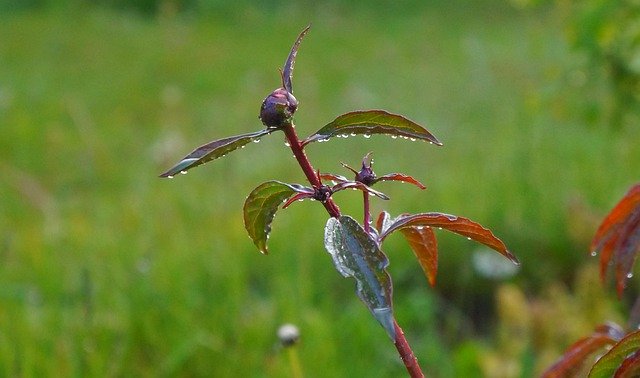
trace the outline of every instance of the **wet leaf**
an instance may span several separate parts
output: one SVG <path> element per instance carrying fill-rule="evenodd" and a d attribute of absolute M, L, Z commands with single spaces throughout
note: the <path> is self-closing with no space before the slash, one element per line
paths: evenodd
<path fill-rule="evenodd" d="M 612 262 L 615 267 L 617 294 L 621 295 L 626 283 L 630 276 L 637 255 L 640 250 L 640 184 L 635 184 L 609 213 L 598 228 L 591 244 L 591 250 L 595 253 L 600 252 L 600 271 L 601 279 L 605 280 L 607 269 Z"/>
<path fill-rule="evenodd" d="M 186 156 L 172 168 L 159 176 L 165 178 L 170 178 L 179 173 L 186 172 L 187 170 L 223 156 L 253 141 L 259 140 L 259 138 L 272 132 L 275 129 L 264 129 L 256 132 L 234 136 L 222 139 L 216 140 L 199 147 Z"/>
<path fill-rule="evenodd" d="M 615 345 L 593 365 L 589 374 L 589 378 L 605 378 L 614 377 L 614 373 L 622 366 L 624 360 L 630 355 L 636 352 L 640 349 L 640 330 L 627 335 Z"/>
<path fill-rule="evenodd" d="M 325 228 L 325 247 L 332 257 L 336 269 L 345 277 L 352 277 L 356 280 L 357 294 L 384 328 L 391 339 L 395 341 L 394 319 L 392 309 L 392 285 L 390 276 L 386 271 L 388 260 L 374 239 L 352 218 L 348 216 L 342 216 L 338 218 L 329 218 Z"/>
<path fill-rule="evenodd" d="M 447 214 L 431 212 L 432 213 L 424 213 L 408 215 L 402 215 L 389 222 L 388 226 L 380 231 L 380 244 L 391 232 L 408 227 L 416 227 L 420 226 L 425 227 L 436 227 L 445 229 L 481 243 L 495 250 L 516 264 L 520 264 L 518 260 L 506 247 L 505 244 L 490 231 L 479 224 L 466 218 Z"/>
<path fill-rule="evenodd" d="M 560 378 L 571 377 L 578 373 L 586 363 L 591 363 L 589 357 L 595 357 L 595 354 L 616 343 L 620 336 L 617 334 L 620 332 L 619 327 L 603 325 L 598 328 L 592 335 L 579 340 L 570 346 L 565 352 L 562 357 L 543 373 L 542 378 Z"/>
<path fill-rule="evenodd" d="M 636 378 L 640 376 L 640 350 L 633 353 L 625 359 L 615 373 L 614 378 Z"/>
<path fill-rule="evenodd" d="M 366 110 L 346 113 L 338 117 L 333 121 L 322 128 L 302 142 L 303 146 L 309 143 L 328 139 L 338 135 L 362 135 L 383 134 L 408 138 L 425 140 L 437 145 L 443 145 L 440 141 L 426 129 L 414 122 L 400 115 L 393 114 L 382 110 Z"/>
<path fill-rule="evenodd" d="M 259 251 L 265 254 L 268 252 L 266 243 L 271 230 L 271 224 L 277 210 L 280 205 L 296 192 L 305 191 L 304 187 L 298 185 L 288 184 L 277 181 L 268 181 L 255 188 L 249 195 L 245 201 L 243 209 L 245 228 Z"/>
<path fill-rule="evenodd" d="M 399 173 L 392 173 L 379 177 L 374 180 L 372 184 L 382 181 L 397 181 L 410 183 L 422 189 L 426 189 L 426 187 L 420 182 L 411 176 Z"/>
<path fill-rule="evenodd" d="M 389 200 L 389 197 L 383 193 L 373 189 L 366 185 L 360 182 L 350 181 L 345 182 L 340 182 L 332 187 L 332 192 L 336 192 L 351 188 L 351 189 L 355 189 L 363 191 L 376 196 L 384 200 Z"/>
<path fill-rule="evenodd" d="M 293 72 L 295 61 L 299 47 L 304 37 L 310 29 L 310 24 L 301 32 L 293 45 L 285 63 L 282 72 L 283 86 L 288 92 L 293 93 L 292 88 L 292 80 Z"/>
<path fill-rule="evenodd" d="M 438 263 L 438 257 L 437 242 L 435 234 L 430 227 L 408 227 L 400 230 L 410 245 L 431 286 L 435 286 Z"/>

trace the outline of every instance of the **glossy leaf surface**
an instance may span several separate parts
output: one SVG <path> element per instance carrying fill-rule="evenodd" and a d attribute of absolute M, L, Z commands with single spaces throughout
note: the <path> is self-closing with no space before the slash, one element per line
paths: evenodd
<path fill-rule="evenodd" d="M 574 376 L 582 368 L 584 364 L 591 362 L 587 360 L 598 352 L 604 350 L 604 348 L 615 344 L 616 340 L 609 335 L 604 333 L 594 333 L 594 334 L 579 340 L 570 346 L 561 358 L 542 374 L 542 378 L 561 378 Z"/>
<path fill-rule="evenodd" d="M 285 63 L 282 72 L 283 86 L 288 92 L 293 93 L 292 86 L 292 81 L 293 71 L 298 50 L 302 40 L 309 30 L 311 26 L 307 26 L 299 35 L 293 45 Z"/>
<path fill-rule="evenodd" d="M 412 249 L 431 286 L 435 286 L 438 263 L 438 248 L 435 234 L 431 227 L 408 227 L 400 230 Z"/>
<path fill-rule="evenodd" d="M 335 192 L 347 189 L 355 189 L 363 191 L 376 196 L 384 200 L 389 200 L 389 197 L 383 193 L 373 189 L 363 183 L 351 181 L 345 182 L 340 182 L 331 188 Z"/>
<path fill-rule="evenodd" d="M 396 181 L 409 183 L 414 185 L 422 189 L 426 189 L 426 187 L 420 182 L 411 176 L 399 173 L 392 173 L 376 178 L 373 183 L 376 183 L 382 181 Z"/>
<path fill-rule="evenodd" d="M 635 378 L 640 377 L 640 350 L 637 350 L 625 359 L 615 373 L 614 378 Z"/>
<path fill-rule="evenodd" d="M 364 111 L 356 111 L 344 114 L 338 117 L 333 121 L 322 128 L 302 142 L 302 146 L 312 142 L 325 140 L 340 135 L 361 135 L 384 134 L 392 136 L 415 139 L 425 140 L 437 145 L 443 145 L 440 141 L 427 130 L 418 124 L 400 115 L 390 113 L 383 110 L 368 110 Z"/>
<path fill-rule="evenodd" d="M 593 253 L 600 252 L 600 270 L 601 280 L 605 278 L 607 270 L 610 264 L 614 265 L 617 293 L 621 295 L 627 281 L 631 276 L 632 269 L 637 255 L 640 250 L 640 183 L 631 188 L 605 218 L 594 236 L 591 246 Z"/>
<path fill-rule="evenodd" d="M 346 277 L 352 277 L 356 280 L 357 294 L 384 328 L 393 341 L 396 337 L 392 307 L 392 285 L 390 276 L 386 271 L 388 260 L 377 244 L 354 219 L 348 216 L 342 216 L 338 218 L 329 218 L 325 228 L 325 247 L 332 257 L 335 266 L 339 273 Z"/>
<path fill-rule="evenodd" d="M 402 215 L 388 222 L 388 226 L 380 231 L 380 242 L 394 231 L 408 227 L 438 227 L 458 234 L 483 244 L 495 250 L 516 264 L 520 264 L 518 260 L 506 247 L 505 244 L 490 231 L 479 224 L 466 218 L 447 214 L 431 212 L 432 213 L 424 213 L 408 215 Z"/>
<path fill-rule="evenodd" d="M 216 140 L 199 147 L 186 156 L 172 168 L 160 175 L 159 177 L 170 178 L 179 173 L 183 173 L 192 168 L 223 156 L 253 141 L 257 141 L 261 137 L 275 131 L 272 129 L 264 129 L 256 132 L 234 136 L 222 139 Z"/>
<path fill-rule="evenodd" d="M 627 335 L 615 345 L 603 356 L 594 364 L 589 374 L 589 378 L 605 378 L 614 377 L 615 372 L 620 368 L 626 358 L 640 349 L 640 330 Z"/>
<path fill-rule="evenodd" d="M 265 254 L 268 253 L 267 242 L 271 229 L 271 225 L 278 207 L 291 196 L 295 193 L 305 189 L 298 185 L 287 184 L 277 181 L 268 181 L 255 188 L 249 195 L 245 201 L 243 209 L 244 221 L 245 228 L 259 251 Z"/>

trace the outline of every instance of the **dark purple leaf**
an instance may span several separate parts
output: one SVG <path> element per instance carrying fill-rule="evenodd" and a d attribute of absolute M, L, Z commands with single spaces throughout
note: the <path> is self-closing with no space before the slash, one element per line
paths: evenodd
<path fill-rule="evenodd" d="M 293 93 L 292 88 L 292 80 L 293 72 L 295 61 L 299 47 L 304 37 L 310 28 L 310 24 L 301 32 L 293 45 L 285 63 L 282 72 L 283 86 L 288 92 Z"/>
<path fill-rule="evenodd" d="M 264 129 L 256 132 L 234 136 L 218 140 L 216 140 L 199 147 L 186 156 L 172 168 L 160 175 L 160 177 L 167 178 L 171 178 L 179 173 L 186 173 L 187 170 L 223 156 L 230 152 L 235 150 L 253 141 L 259 141 L 259 138 L 272 132 L 275 129 Z"/>
<path fill-rule="evenodd" d="M 340 135 L 360 135 L 369 136 L 373 134 L 382 134 L 416 140 L 418 139 L 427 141 L 437 145 L 442 145 L 442 143 L 426 129 L 414 122 L 400 115 L 390 113 L 383 110 L 366 110 L 364 111 L 356 111 L 344 114 L 338 117 L 333 121 L 322 128 L 302 142 L 303 146 L 312 142 L 328 140 L 329 138 Z"/>
<path fill-rule="evenodd" d="M 393 341 L 396 337 L 392 307 L 392 286 L 391 279 L 386 270 L 388 260 L 374 239 L 352 218 L 348 216 L 342 216 L 338 218 L 329 218 L 325 228 L 325 247 L 332 257 L 336 269 L 345 277 L 352 277 L 356 280 L 357 294 L 384 328 Z"/>

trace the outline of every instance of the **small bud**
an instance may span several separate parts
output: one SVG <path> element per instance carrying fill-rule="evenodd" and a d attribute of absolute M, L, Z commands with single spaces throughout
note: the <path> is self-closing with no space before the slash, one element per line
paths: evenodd
<path fill-rule="evenodd" d="M 300 337 L 300 332 L 297 326 L 292 324 L 288 323 L 283 325 L 277 330 L 277 335 L 283 347 L 289 347 L 297 343 Z"/>
<path fill-rule="evenodd" d="M 372 169 L 372 164 L 373 162 L 371 158 L 371 153 L 369 153 L 363 158 L 361 170 L 356 173 L 355 181 L 361 182 L 368 186 L 372 185 L 375 181 L 377 177 Z"/>
<path fill-rule="evenodd" d="M 278 88 L 265 98 L 261 106 L 259 117 L 264 125 L 270 128 L 280 128 L 290 123 L 293 116 L 298 106 L 298 101 L 292 94 L 283 88 Z"/>

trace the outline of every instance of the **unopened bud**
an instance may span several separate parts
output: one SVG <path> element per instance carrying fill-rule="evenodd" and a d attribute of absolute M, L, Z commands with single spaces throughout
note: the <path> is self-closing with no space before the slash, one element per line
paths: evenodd
<path fill-rule="evenodd" d="M 298 101 L 292 94 L 283 88 L 278 88 L 265 98 L 262 104 L 259 117 L 264 125 L 270 128 L 280 128 L 290 123 L 293 116 L 298 106 Z"/>

